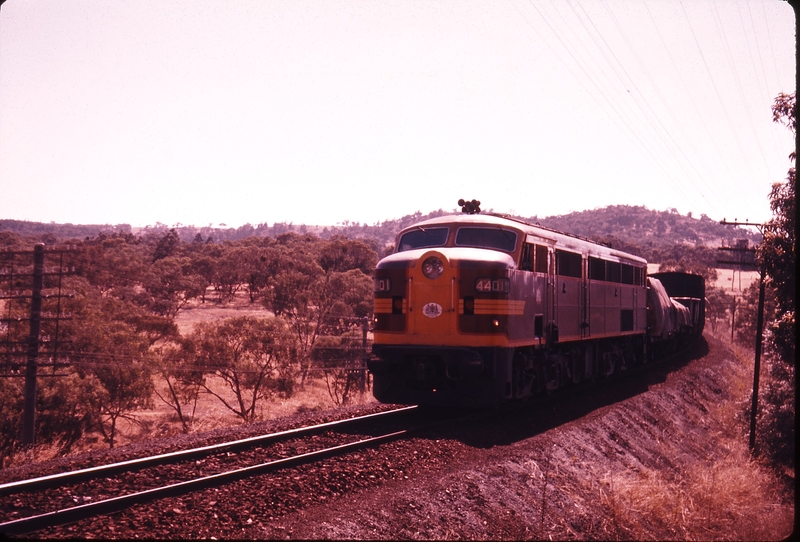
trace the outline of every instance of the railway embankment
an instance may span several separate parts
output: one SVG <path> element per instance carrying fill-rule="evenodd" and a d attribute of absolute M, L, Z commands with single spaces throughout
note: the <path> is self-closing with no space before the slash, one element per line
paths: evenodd
<path fill-rule="evenodd" d="M 507 422 L 490 421 L 486 425 L 457 430 L 459 434 L 441 435 L 441 442 L 458 443 L 445 463 L 418 466 L 427 473 L 422 476 L 399 480 L 337 500 L 297 512 L 269 525 L 260 535 L 270 537 L 329 538 L 496 539 L 675 539 L 780 540 L 792 534 L 794 522 L 794 480 L 788 476 L 781 478 L 749 455 L 744 414 L 749 403 L 752 366 L 735 356 L 723 343 L 709 337 L 690 355 L 614 383 L 558 398 L 550 403 L 521 410 Z"/>

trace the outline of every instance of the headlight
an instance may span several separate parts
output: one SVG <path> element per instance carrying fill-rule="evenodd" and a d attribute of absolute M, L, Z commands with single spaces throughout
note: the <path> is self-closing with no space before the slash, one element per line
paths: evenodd
<path fill-rule="evenodd" d="M 425 259 L 422 265 L 422 272 L 427 278 L 432 280 L 437 278 L 443 273 L 444 269 L 444 265 L 440 258 L 432 256 Z"/>

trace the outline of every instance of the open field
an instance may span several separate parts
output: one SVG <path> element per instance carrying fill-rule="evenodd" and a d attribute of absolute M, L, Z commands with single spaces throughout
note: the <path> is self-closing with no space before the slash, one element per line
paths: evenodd
<path fill-rule="evenodd" d="M 736 271 L 729 269 L 717 269 L 718 274 L 718 278 L 714 286 L 721 288 L 727 293 L 733 295 L 741 295 L 750 285 L 759 281 L 759 271 Z"/>
<path fill-rule="evenodd" d="M 189 302 L 178 314 L 175 320 L 181 335 L 185 336 L 191 333 L 195 325 L 202 322 L 216 321 L 239 316 L 267 317 L 273 314 L 257 302 L 251 303 L 246 292 L 237 292 L 232 301 L 222 304 L 216 301 L 213 290 L 209 288 L 207 292 L 207 297 L 204 303 L 196 299 Z"/>
<path fill-rule="evenodd" d="M 741 295 L 751 284 L 759 282 L 759 271 L 735 271 L 730 269 L 716 268 L 718 278 L 712 286 L 723 289 L 728 295 Z M 648 266 L 648 274 L 657 273 L 659 269 L 659 264 L 651 263 Z"/>

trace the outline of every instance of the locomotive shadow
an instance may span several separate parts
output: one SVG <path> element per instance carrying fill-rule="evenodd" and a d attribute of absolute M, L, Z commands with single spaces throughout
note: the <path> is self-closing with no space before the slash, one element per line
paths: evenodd
<path fill-rule="evenodd" d="M 501 445 L 507 445 L 539 435 L 549 430 L 579 419 L 596 410 L 624 401 L 648 391 L 651 387 L 663 383 L 670 374 L 709 354 L 709 346 L 705 338 L 701 337 L 686 351 L 659 362 L 655 362 L 621 374 L 614 378 L 565 389 L 550 396 L 534 399 L 526 403 L 518 403 L 495 408 L 490 415 L 477 421 L 471 421 L 466 424 L 458 424 L 454 427 L 426 433 L 423 438 L 452 438 L 472 447 L 481 448 L 490 448 Z"/>

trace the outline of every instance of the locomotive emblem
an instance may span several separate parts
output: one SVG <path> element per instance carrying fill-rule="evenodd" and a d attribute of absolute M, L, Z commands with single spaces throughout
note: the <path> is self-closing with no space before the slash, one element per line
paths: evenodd
<path fill-rule="evenodd" d="M 431 318 L 436 318 L 442 314 L 442 306 L 437 303 L 428 303 L 423 306 L 422 311 L 425 316 Z"/>

